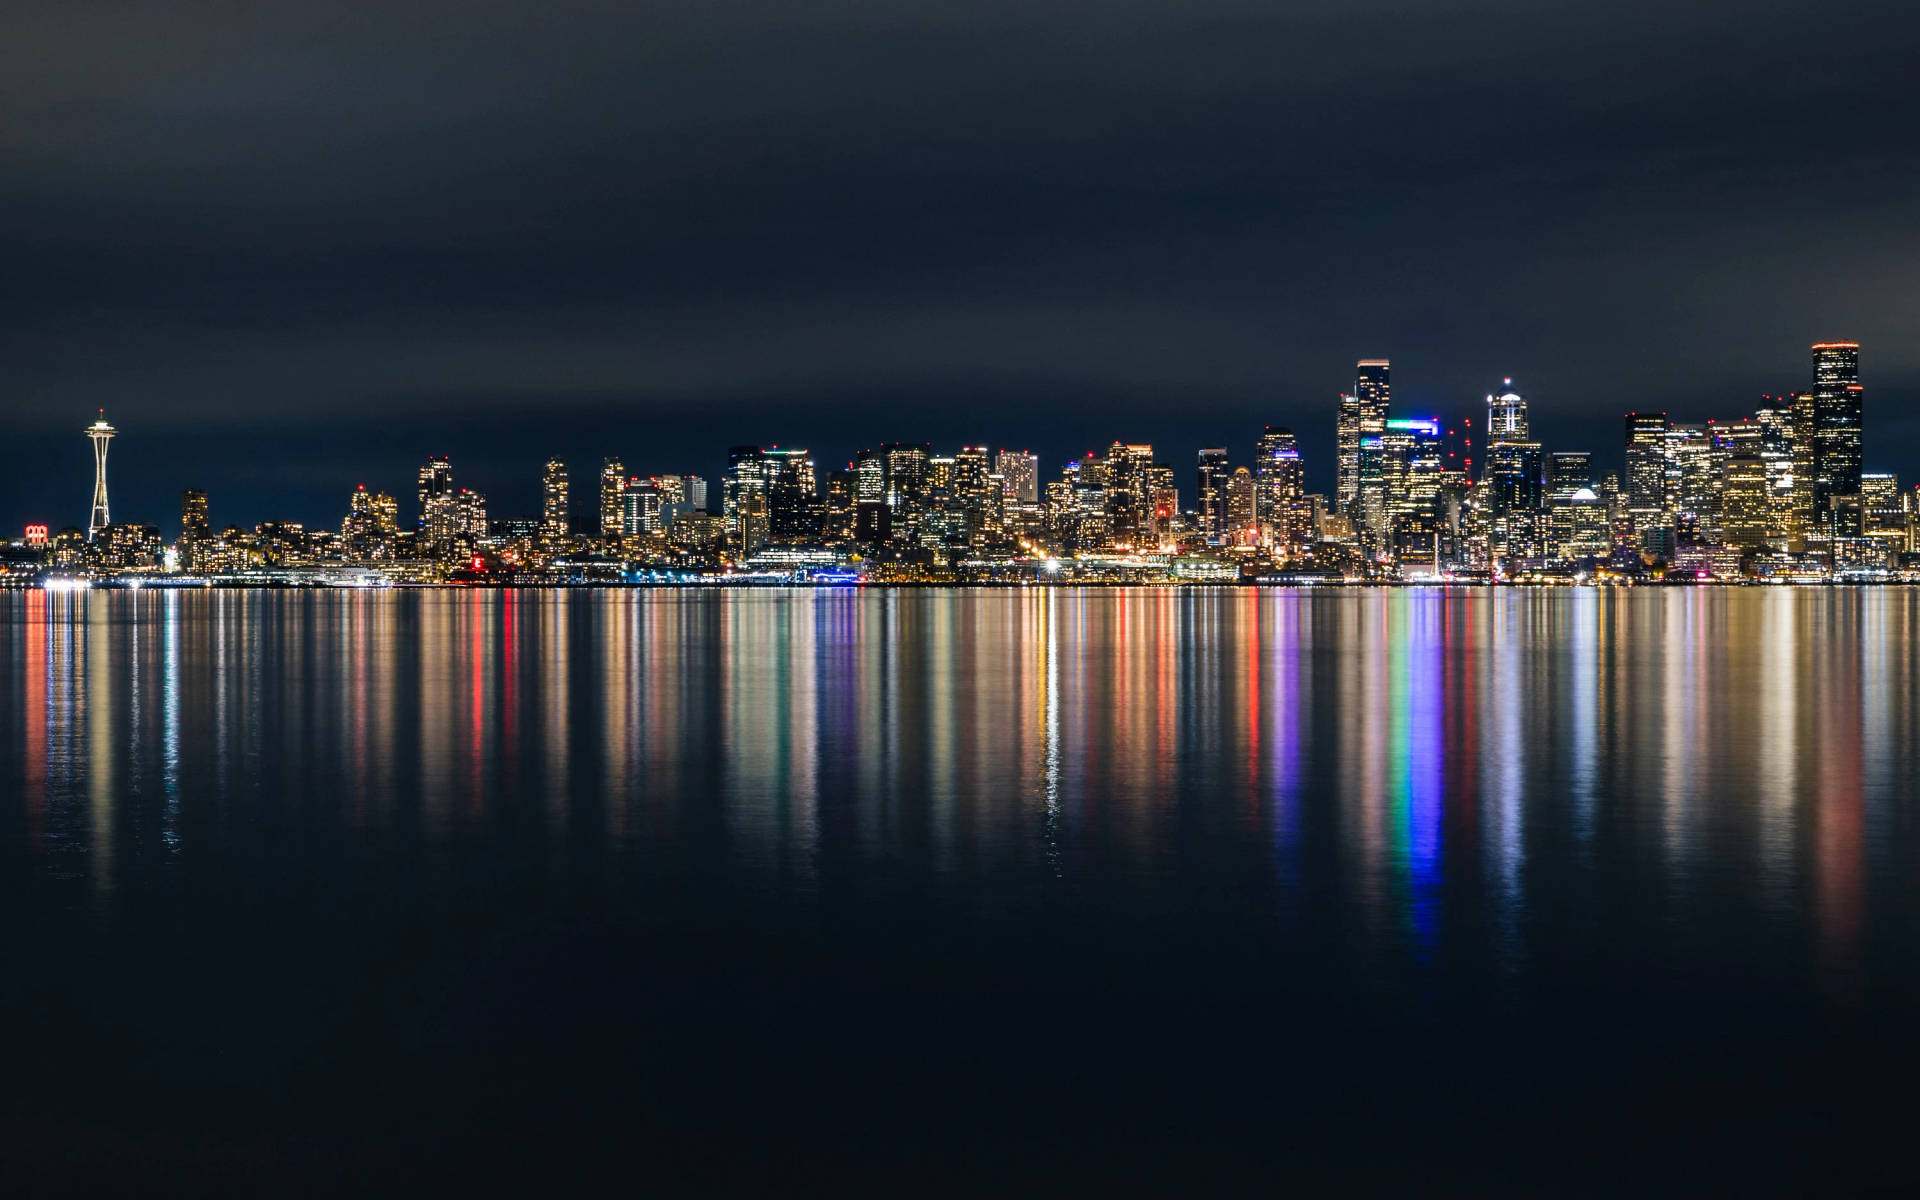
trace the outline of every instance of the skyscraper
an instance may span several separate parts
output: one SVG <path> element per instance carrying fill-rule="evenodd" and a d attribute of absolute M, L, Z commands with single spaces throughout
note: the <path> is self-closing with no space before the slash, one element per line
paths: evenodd
<path fill-rule="evenodd" d="M 1585 451 L 1558 451 L 1548 455 L 1546 488 L 1549 492 L 1593 487 L 1592 454 Z"/>
<path fill-rule="evenodd" d="M 621 495 L 626 485 L 626 476 L 622 462 L 617 457 L 607 457 L 603 461 L 600 483 L 599 506 L 599 523 L 600 535 L 604 540 L 615 541 L 621 537 L 624 517 Z"/>
<path fill-rule="evenodd" d="M 1760 427 L 1759 453 L 1765 468 L 1768 491 L 1768 519 L 1767 544 L 1776 549 L 1797 551 L 1802 548 L 1805 524 L 1800 502 L 1801 490 L 1796 474 L 1798 470 L 1796 421 L 1793 400 L 1789 397 L 1767 397 L 1765 403 L 1756 411 L 1755 418 Z"/>
<path fill-rule="evenodd" d="M 729 448 L 727 473 L 723 481 L 723 513 L 726 523 L 728 540 L 740 557 L 748 556 L 765 544 L 768 536 L 767 521 L 767 499 L 768 487 L 765 451 L 758 445 L 744 445 Z"/>
<path fill-rule="evenodd" d="M 1200 533 L 1212 544 L 1220 544 L 1228 534 L 1227 488 L 1230 472 L 1228 452 L 1224 447 L 1199 450 L 1196 477 L 1196 515 Z"/>
<path fill-rule="evenodd" d="M 1309 540 L 1309 530 L 1302 502 L 1305 493 L 1303 468 L 1296 436 L 1286 427 L 1267 426 L 1257 443 L 1254 468 L 1255 486 L 1255 517 L 1265 528 L 1272 545 L 1286 550 Z"/>
<path fill-rule="evenodd" d="M 455 500 L 450 461 L 445 456 L 433 456 L 423 465 L 418 476 L 419 517 L 418 522 L 419 545 L 422 557 L 433 558 L 458 532 L 459 518 L 455 508 Z"/>
<path fill-rule="evenodd" d="M 570 535 L 570 489 L 568 473 L 564 462 L 555 457 L 548 460 L 543 468 L 541 541 L 548 553 L 556 553 L 563 550 Z"/>
<path fill-rule="evenodd" d="M 1486 399 L 1488 411 L 1488 444 L 1493 445 L 1501 442 L 1522 443 L 1530 441 L 1526 398 L 1513 390 L 1511 377 L 1503 381 L 1502 390 L 1496 394 L 1489 394 Z"/>
<path fill-rule="evenodd" d="M 1643 537 L 1648 531 L 1671 523 L 1667 506 L 1666 453 L 1667 433 L 1670 423 L 1667 413 L 1634 413 L 1625 415 L 1625 476 L 1623 489 L 1635 534 Z"/>
<path fill-rule="evenodd" d="M 995 455 L 994 472 L 1002 477 L 1007 500 L 1013 503 L 1031 505 L 1039 502 L 1037 455 L 1030 452 L 1002 449 Z"/>
<path fill-rule="evenodd" d="M 1444 466 L 1441 424 L 1437 419 L 1389 419 L 1379 440 L 1378 469 L 1381 476 L 1378 531 L 1368 530 L 1373 543 L 1380 552 L 1389 551 L 1404 567 L 1421 566 L 1431 570 L 1438 570 L 1438 506 Z"/>
<path fill-rule="evenodd" d="M 91 511 L 89 521 L 88 540 L 92 541 L 100 531 L 110 525 L 106 472 L 108 444 L 117 431 L 106 421 L 102 410 L 98 419 L 84 431 L 92 442 L 96 463 L 96 474 Z"/>
<path fill-rule="evenodd" d="M 1359 493 L 1360 465 L 1360 438 L 1383 433 L 1390 411 L 1390 364 L 1388 359 L 1370 359 L 1357 362 L 1354 392 L 1341 395 L 1337 429 L 1337 452 L 1336 507 L 1341 513 L 1352 516 Z"/>
<path fill-rule="evenodd" d="M 1768 541 L 1771 513 L 1766 463 L 1756 447 L 1728 454 L 1720 474 L 1720 506 L 1718 539 L 1729 546 L 1743 549 L 1760 547 Z"/>
<path fill-rule="evenodd" d="M 1233 470 L 1227 482 L 1227 538 L 1237 544 L 1243 541 L 1256 524 L 1255 508 L 1256 485 L 1252 474 L 1245 466 Z"/>
<path fill-rule="evenodd" d="M 1836 501 L 1843 497 L 1859 497 L 1863 464 L 1862 388 L 1858 381 L 1858 344 L 1849 342 L 1818 343 L 1812 347 L 1813 385 L 1811 400 L 1811 497 L 1814 519 L 1837 536 L 1858 536 L 1857 506 L 1843 511 Z"/>
<path fill-rule="evenodd" d="M 190 571 L 200 569 L 212 539 L 207 494 L 201 489 L 186 489 L 182 494 L 180 553 L 183 566 Z"/>

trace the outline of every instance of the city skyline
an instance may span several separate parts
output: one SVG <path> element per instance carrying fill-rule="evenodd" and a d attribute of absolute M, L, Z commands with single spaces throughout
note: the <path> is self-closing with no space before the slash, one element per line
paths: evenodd
<path fill-rule="evenodd" d="M 552 455 L 542 464 L 538 515 L 503 515 L 482 490 L 456 483 L 450 458 L 431 455 L 417 471 L 417 502 L 409 523 L 393 494 L 356 486 L 337 530 L 286 520 L 222 526 L 212 521 L 206 489 L 182 491 L 179 537 L 169 543 L 157 524 L 134 519 L 109 524 L 105 445 L 117 432 L 102 415 L 84 430 L 94 449 L 94 502 L 88 530 L 32 524 L 8 552 L 6 573 L 17 581 L 45 571 L 247 579 L 250 572 L 298 571 L 338 582 L 617 582 L 660 571 L 704 577 L 741 571 L 802 581 L 838 577 L 900 582 L 1119 579 L 1201 582 L 1292 576 L 1328 581 L 1745 579 L 1906 578 L 1920 571 L 1920 494 L 1901 487 L 1897 472 L 1864 472 L 1865 404 L 1858 342 L 1813 343 L 1805 385 L 1736 414 L 1625 413 L 1616 470 L 1592 449 L 1544 445 L 1534 421 L 1535 405 L 1508 376 L 1485 395 L 1482 419 L 1427 416 L 1394 403 L 1390 358 L 1362 358 L 1334 407 L 1333 489 L 1313 491 L 1299 437 L 1289 426 L 1265 425 L 1243 466 L 1228 446 L 1201 447 L 1184 495 L 1179 472 L 1152 443 L 1117 440 L 1073 458 L 1048 479 L 1035 453 L 973 444 L 946 451 L 929 441 L 870 443 L 843 466 L 824 465 L 808 447 L 734 444 L 713 497 L 702 474 L 629 475 L 621 455 L 605 454 L 579 509 L 567 461 Z"/>
<path fill-rule="evenodd" d="M 246 526 L 264 521 L 295 521 L 310 525 L 331 523 L 338 520 L 337 483 L 282 488 L 277 493 L 246 486 L 245 479 L 256 478 L 262 455 L 259 446 L 237 447 L 234 455 L 218 464 L 209 486 L 200 487 L 227 497 L 230 505 L 237 496 L 241 510 L 236 523 Z M 1302 448 L 1306 491 L 1325 494 L 1336 504 L 1345 489 L 1351 451 L 1342 432 L 1344 409 L 1367 384 L 1369 368 L 1398 360 L 1388 357 L 1358 359 L 1355 377 L 1340 387 L 1331 402 L 1323 400 L 1320 413 L 1307 412 L 1304 420 L 1269 422 L 1273 427 L 1290 429 Z M 524 457 L 524 449 L 512 456 L 486 455 L 461 456 L 467 465 L 465 475 L 477 492 L 504 497 L 494 515 L 539 517 L 542 503 L 539 483 L 518 468 L 518 459 Z M 1545 431 L 1541 444 L 1551 450 L 1579 450 L 1596 455 L 1596 461 L 1625 471 L 1627 464 L 1621 459 L 1618 434 L 1597 429 L 1590 445 L 1552 433 L 1571 426 L 1587 430 L 1591 422 L 1573 422 L 1553 401 L 1526 384 L 1536 421 Z M 159 483 L 153 459 L 115 459 L 114 507 L 131 519 L 165 527 L 168 522 L 138 515 L 133 506 L 151 504 L 156 486 L 162 488 L 162 504 L 169 513 L 180 488 Z M 1421 400 L 1433 391 L 1416 380 L 1409 384 L 1402 371 L 1394 371 L 1401 396 L 1413 391 L 1414 399 L 1403 399 L 1394 411 L 1403 417 L 1414 411 L 1447 425 L 1480 424 L 1484 419 L 1485 398 L 1479 395 L 1460 403 L 1434 404 Z M 1042 481 L 1078 457 L 1094 450 L 1111 436 L 1111 422 L 1089 417 L 1082 424 L 1095 431 L 1080 448 L 1057 452 L 1055 458 L 1033 450 L 1033 443 L 993 444 L 989 449 L 1034 454 Z M 1780 381 L 1743 404 L 1735 401 L 1719 409 L 1704 412 L 1698 408 L 1667 409 L 1679 419 L 1706 421 L 1721 419 L 1720 413 L 1746 414 L 1800 385 L 1789 379 Z M 24 507 L 9 524 L 13 529 L 29 524 L 45 524 L 55 531 L 68 525 L 88 529 L 92 521 L 63 521 L 46 497 L 16 501 Z M 1860 470 L 1900 473 L 1901 457 L 1895 448 L 1879 438 L 1869 440 L 1860 456 Z M 1883 423 L 1898 425 L 1905 417 L 1903 406 L 1881 393 L 1878 367 L 1874 367 L 1873 416 L 1877 436 Z M 665 449 L 649 455 L 628 450 L 611 454 L 615 458 L 632 458 L 635 464 L 651 464 L 640 476 L 689 469 L 686 459 L 668 459 Z M 583 451 L 549 454 L 550 459 L 586 470 L 589 458 L 596 463 L 609 455 L 605 447 L 589 447 Z M 803 445 L 817 462 L 837 461 L 831 443 L 790 438 L 765 445 Z M 875 419 L 882 426 L 941 426 L 951 418 L 931 413 L 928 418 L 895 416 Z M 714 454 L 711 443 L 704 454 L 694 454 L 695 466 L 707 468 L 707 477 L 718 478 L 724 473 L 725 453 Z M 356 482 L 372 482 L 375 489 L 401 494 L 402 486 L 369 469 L 356 475 Z M 607 434 L 627 444 L 648 442 L 644 429 L 630 434 Z M 1182 504 L 1191 509 L 1195 498 L 1191 479 L 1181 486 Z M 1225 442 L 1232 462 L 1239 463 L 1251 452 L 1235 449 L 1236 441 Z M 1504 374 L 1487 385 L 1492 388 L 1515 387 L 1515 376 Z M 411 455 L 388 444 L 369 458 Z M 1162 447 L 1163 453 L 1177 445 L 1164 439 L 1142 438 L 1142 443 Z M 137 482 L 130 489 L 117 482 L 123 470 Z M 1859 342 L 1813 342 L 1814 349 L 1827 344 L 1858 347 Z M 846 452 L 845 461 L 851 466 L 858 444 Z M 318 520 L 299 509 L 319 507 Z M 1617 431 L 1617 413 L 1603 423 Z M 1207 449 L 1209 442 L 1195 443 L 1195 451 Z M 529 424 L 538 423 L 536 413 L 528 412 Z M 304 463 L 300 471 L 289 470 L 288 475 L 305 475 Z M 1916 446 L 1913 461 L 1920 462 L 1920 446 Z M 44 457 L 39 464 L 44 471 L 50 463 Z M 1163 425 L 1164 421 L 1146 422 L 1147 427 Z M 899 436 L 916 436 L 910 427 Z M 104 409 L 97 414 L 103 424 L 106 420 Z M 588 526 L 578 526 L 575 532 L 588 532 Z M 1211 427 L 1222 423 L 1215 419 L 1205 423 Z M 121 431 L 108 428 L 107 438 Z M 451 459 L 450 453 L 429 456 Z M 250 497 L 255 511 L 246 510 Z M 788 427 L 804 423 L 788 420 Z M 1200 424 L 1188 417 L 1187 425 Z M 929 443 L 943 445 L 936 437 Z M 20 475 L 13 476 L 16 489 Z"/>

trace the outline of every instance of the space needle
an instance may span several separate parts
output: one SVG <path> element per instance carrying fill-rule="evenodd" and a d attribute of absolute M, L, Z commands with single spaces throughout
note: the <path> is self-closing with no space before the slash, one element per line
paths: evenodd
<path fill-rule="evenodd" d="M 96 477 L 87 540 L 92 541 L 100 531 L 110 524 L 106 475 L 106 465 L 109 440 L 115 435 L 116 431 L 104 418 L 104 411 L 100 409 L 100 417 L 84 431 L 92 442 L 96 463 Z"/>

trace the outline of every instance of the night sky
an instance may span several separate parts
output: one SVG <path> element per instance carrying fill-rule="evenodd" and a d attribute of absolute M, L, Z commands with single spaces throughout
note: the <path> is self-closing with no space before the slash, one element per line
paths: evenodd
<path fill-rule="evenodd" d="M 610 452 L 636 473 L 717 473 L 730 443 L 811 445 L 826 468 L 883 439 L 1031 446 L 1048 478 L 1069 455 L 1116 439 L 1155 442 L 1190 504 L 1194 450 L 1224 443 L 1242 460 L 1266 422 L 1301 432 L 1313 489 L 1330 490 L 1334 404 L 1360 356 L 1393 358 L 1396 410 L 1478 415 L 1488 388 L 1512 374 L 1549 449 L 1590 448 L 1615 467 L 1624 410 L 1663 407 L 1680 419 L 1739 416 L 1763 393 L 1805 385 L 1812 340 L 1862 341 L 1869 466 L 1920 481 L 1920 223 L 1920 19 L 1909 4 L 1166 2 L 489 2 L 251 5 L 174 0 L 167 4 L 14 3 L 0 17 L 0 402 L 6 446 L 0 526 L 85 524 L 92 460 L 81 429 L 103 405 L 114 424 L 114 516 L 177 530 L 179 489 L 206 487 L 217 526 L 278 517 L 336 525 L 356 482 L 396 492 L 411 516 L 414 471 L 427 453 L 452 454 L 457 482 L 487 491 L 496 517 L 533 513 L 541 460 L 559 452 L 585 481 Z"/>

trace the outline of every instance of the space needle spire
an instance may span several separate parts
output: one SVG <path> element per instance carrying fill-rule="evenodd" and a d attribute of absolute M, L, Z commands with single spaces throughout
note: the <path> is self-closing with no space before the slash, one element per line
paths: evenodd
<path fill-rule="evenodd" d="M 96 464 L 96 476 L 87 538 L 92 541 L 103 528 L 110 524 L 106 475 L 106 465 L 109 440 L 115 435 L 116 431 L 105 419 L 101 409 L 99 418 L 84 431 L 92 442 Z"/>

